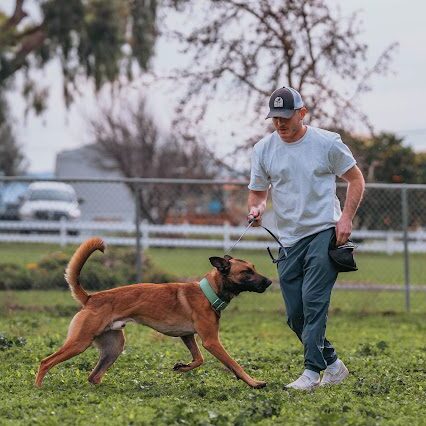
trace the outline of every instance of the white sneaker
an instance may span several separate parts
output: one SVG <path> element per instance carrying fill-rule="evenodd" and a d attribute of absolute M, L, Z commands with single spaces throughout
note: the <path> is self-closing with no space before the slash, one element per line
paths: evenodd
<path fill-rule="evenodd" d="M 291 388 L 299 390 L 309 391 L 313 390 L 320 385 L 320 381 L 319 377 L 317 380 L 311 378 L 304 374 L 302 374 L 298 379 L 291 383 L 287 385 L 286 384 L 286 388 Z"/>
<path fill-rule="evenodd" d="M 320 386 L 335 385 L 339 384 L 345 380 L 348 376 L 349 372 L 347 368 L 342 361 L 338 359 L 335 363 L 332 363 L 333 367 L 329 366 L 324 371 L 323 377 L 321 381 Z"/>

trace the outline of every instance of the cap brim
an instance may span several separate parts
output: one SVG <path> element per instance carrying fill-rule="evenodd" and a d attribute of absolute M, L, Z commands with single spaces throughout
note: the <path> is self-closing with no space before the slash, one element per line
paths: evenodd
<path fill-rule="evenodd" d="M 271 109 L 265 119 L 278 117 L 283 118 L 291 118 L 294 114 L 296 110 L 292 110 L 276 109 Z"/>

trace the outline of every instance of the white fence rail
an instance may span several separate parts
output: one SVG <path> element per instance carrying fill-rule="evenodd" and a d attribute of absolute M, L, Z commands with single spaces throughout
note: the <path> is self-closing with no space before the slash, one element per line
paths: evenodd
<path fill-rule="evenodd" d="M 131 222 L 70 222 L 63 220 L 58 222 L 52 221 L 0 221 L 0 242 L 54 243 L 63 246 L 70 244 L 77 244 L 92 235 L 101 235 L 109 245 L 135 245 L 136 237 L 135 223 Z M 155 225 L 141 222 L 140 229 L 140 243 L 143 248 L 156 247 L 213 248 L 229 249 L 244 230 L 244 226 L 191 225 L 187 224 L 175 225 Z M 389 254 L 396 252 L 403 252 L 404 248 L 403 239 L 403 232 L 391 231 L 355 230 L 351 236 L 359 242 L 358 251 L 371 252 L 385 252 Z M 237 248 L 250 250 L 263 249 L 270 245 L 277 245 L 262 228 L 251 228 L 239 244 Z M 420 230 L 408 233 L 410 252 L 426 252 L 426 231 Z"/>

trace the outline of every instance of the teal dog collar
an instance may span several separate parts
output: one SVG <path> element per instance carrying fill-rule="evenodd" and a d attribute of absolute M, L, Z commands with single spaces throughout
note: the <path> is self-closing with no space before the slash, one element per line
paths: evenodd
<path fill-rule="evenodd" d="M 206 278 L 203 278 L 200 282 L 200 287 L 202 291 L 211 304 L 214 309 L 219 312 L 225 309 L 228 305 L 228 303 L 220 299 L 214 291 Z"/>

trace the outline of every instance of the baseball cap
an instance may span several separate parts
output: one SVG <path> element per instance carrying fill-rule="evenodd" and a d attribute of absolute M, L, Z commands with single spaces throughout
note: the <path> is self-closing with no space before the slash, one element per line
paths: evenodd
<path fill-rule="evenodd" d="M 270 111 L 266 118 L 281 117 L 286 118 L 290 118 L 294 114 L 295 110 L 302 108 L 304 105 L 302 98 L 299 92 L 292 88 L 288 87 L 282 87 L 282 88 L 275 90 L 272 94 L 269 101 L 269 105 Z"/>

